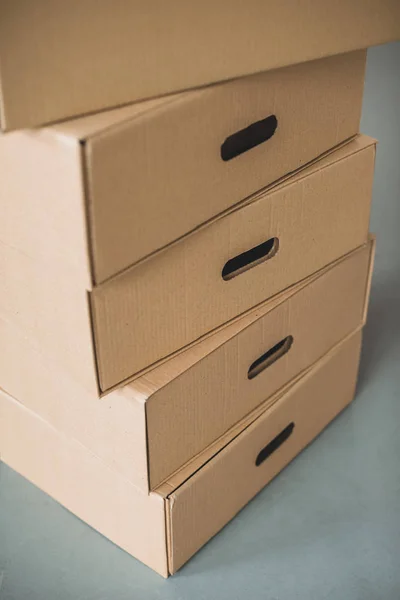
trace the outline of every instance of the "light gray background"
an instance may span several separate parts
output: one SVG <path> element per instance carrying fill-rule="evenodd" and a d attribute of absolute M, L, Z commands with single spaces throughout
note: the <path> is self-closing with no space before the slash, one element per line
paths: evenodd
<path fill-rule="evenodd" d="M 379 139 L 371 228 L 378 236 L 378 249 L 368 324 L 366 329 L 358 392 L 355 402 L 305 451 L 268 486 L 218 535 L 210 542 L 175 576 L 166 581 L 103 538 L 5 465 L 0 465 L 0 600 L 152 600 L 157 599 L 280 600 L 400 600 L 400 588 L 400 234 L 400 43 L 369 50 L 362 127 L 362 131 Z"/>

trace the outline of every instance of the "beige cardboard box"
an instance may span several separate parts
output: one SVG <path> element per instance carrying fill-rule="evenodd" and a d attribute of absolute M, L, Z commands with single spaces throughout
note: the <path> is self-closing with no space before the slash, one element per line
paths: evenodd
<path fill-rule="evenodd" d="M 290 381 L 308 368 L 345 337 L 365 322 L 373 260 L 374 244 L 373 240 L 263 304 L 140 378 L 100 399 L 79 386 L 54 364 L 51 356 L 44 356 L 17 330 L 4 319 L 0 319 L 0 340 L 1 344 L 0 379 L 2 387 L 60 431 L 86 446 L 106 464 L 142 490 L 153 489 L 222 436 L 232 427 Z"/>
<path fill-rule="evenodd" d="M 367 241 L 375 154 L 375 141 L 364 136 L 359 137 L 271 188 L 263 190 L 238 207 L 206 224 L 189 235 L 88 292 L 66 269 L 62 270 L 49 248 L 48 263 L 44 266 L 25 252 L 3 243 L 0 254 L 0 273 L 3 289 L 0 299 L 0 314 L 44 353 L 53 357 L 53 362 L 68 371 L 91 393 L 105 392 L 179 351 L 293 284 L 305 278 Z"/>
<path fill-rule="evenodd" d="M 360 349 L 361 331 L 339 345 L 292 385 L 271 399 L 210 448 L 193 464 L 185 468 L 158 489 L 148 494 L 139 490 L 79 443 L 61 433 L 11 397 L 0 392 L 0 451 L 2 460 L 46 492 L 83 520 L 128 552 L 164 576 L 174 573 L 203 545 L 214 535 L 266 484 L 321 432 L 324 427 L 353 399 Z"/>
<path fill-rule="evenodd" d="M 309 162 L 336 145 L 358 133 L 361 110 L 366 51 L 348 54 L 249 77 L 64 123 L 38 131 L 26 131 L 0 136 L 0 186 L 2 200 L 0 226 L 0 239 L 42 261 L 48 261 L 49 251 L 61 268 L 70 267 L 88 288 L 102 282 L 177 239 L 266 186 Z"/>
<path fill-rule="evenodd" d="M 208 0 L 196 1 L 176 0 L 67 0 L 0 0 L 0 125 L 8 129 L 37 125 L 168 93 L 362 48 L 400 38 L 400 6 L 397 0 L 300 0 L 283 2 L 279 0 Z"/>

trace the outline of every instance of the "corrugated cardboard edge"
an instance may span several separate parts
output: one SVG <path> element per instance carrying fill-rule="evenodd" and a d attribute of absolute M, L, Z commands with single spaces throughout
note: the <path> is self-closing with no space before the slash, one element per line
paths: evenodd
<path fill-rule="evenodd" d="M 90 204 L 88 200 L 90 197 L 89 173 L 87 167 L 85 153 L 85 144 L 79 140 L 81 172 L 81 181 L 83 192 L 83 196 L 84 200 L 82 208 L 84 215 L 84 223 L 86 235 L 86 244 L 85 251 L 91 283 L 89 288 L 86 292 L 86 300 L 88 308 L 88 316 L 90 327 L 91 335 L 92 351 L 94 368 L 96 376 L 96 393 L 100 398 L 102 394 L 100 387 L 100 374 L 98 360 L 98 354 L 96 348 L 94 314 L 92 307 L 90 296 L 90 291 L 93 287 L 94 260 L 91 236 L 90 217 Z"/>
<path fill-rule="evenodd" d="M 94 281 L 94 254 L 92 240 L 92 229 L 91 224 L 92 218 L 90 213 L 91 201 L 91 190 L 90 175 L 87 163 L 85 142 L 79 140 L 80 154 L 81 175 L 83 194 L 83 203 L 82 210 L 84 214 L 84 218 L 86 238 L 86 259 L 88 263 L 90 276 L 90 285 L 89 292 L 93 289 Z"/>
<path fill-rule="evenodd" d="M 289 391 L 300 385 L 312 375 L 313 371 L 327 362 L 336 351 L 352 337 L 362 330 L 363 326 L 361 324 L 327 352 L 324 356 L 311 366 L 304 370 L 249 414 L 222 436 L 207 448 L 197 455 L 152 491 L 166 499 L 182 485 L 216 456 L 265 412 L 271 408 L 279 399 Z"/>
<path fill-rule="evenodd" d="M 370 238 L 369 241 L 371 245 L 370 255 L 370 259 L 368 275 L 365 294 L 365 302 L 364 306 L 362 326 L 366 325 L 368 313 L 369 303 L 371 292 L 373 274 L 375 261 L 376 251 L 376 237 L 374 234 L 370 234 Z"/>
<path fill-rule="evenodd" d="M 3 95 L 3 89 L 4 89 L 2 77 L 1 55 L 0 58 L 0 136 L 5 129 L 6 124 L 5 111 L 5 107 Z"/>
<path fill-rule="evenodd" d="M 374 262 L 376 241 L 375 243 L 375 237 L 371 235 L 369 240 L 370 246 L 369 265 L 366 284 L 363 317 L 359 325 L 343 339 L 335 345 L 321 358 L 315 363 L 305 369 L 271 396 L 255 409 L 214 442 L 176 471 L 165 481 L 155 488 L 154 492 L 164 497 L 167 497 L 217 454 L 264 412 L 272 406 L 285 394 L 293 387 L 298 385 L 307 378 L 311 376 L 314 369 L 319 368 L 319 366 L 329 360 L 332 355 L 335 354 L 342 345 L 364 327 L 368 306 Z"/>

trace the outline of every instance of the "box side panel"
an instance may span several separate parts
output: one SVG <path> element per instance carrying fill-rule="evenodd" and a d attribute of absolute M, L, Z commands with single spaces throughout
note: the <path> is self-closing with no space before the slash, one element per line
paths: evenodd
<path fill-rule="evenodd" d="M 149 398 L 146 405 L 150 472 L 150 487 L 154 488 L 175 471 L 214 441 L 289 381 L 308 368 L 350 333 L 360 327 L 363 323 L 372 247 L 370 245 L 350 256 L 271 311 Z M 269 350 L 290 335 L 294 339 L 288 351 L 251 379 L 247 378 L 250 366 Z"/>
<path fill-rule="evenodd" d="M 0 317 L 0 377 L 1 387 L 16 398 L 24 405 L 64 434 L 82 444 L 109 466 L 144 491 L 148 490 L 146 431 L 144 408 L 143 404 L 131 399 L 122 388 L 102 398 L 88 391 L 73 378 L 66 370 L 59 365 L 52 355 L 48 355 L 11 322 Z"/>
<path fill-rule="evenodd" d="M 91 232 L 93 245 L 96 282 L 101 282 L 182 236 L 265 186 L 300 167 L 358 132 L 361 111 L 366 51 L 359 51 L 208 87 L 162 104 L 158 108 L 95 137 L 88 144 Z M 252 148 L 246 136 L 264 135 L 266 140 Z M 229 160 L 230 152 L 242 152 Z M 247 143 L 251 149 L 244 152 Z"/>
<path fill-rule="evenodd" d="M 57 273 L 60 268 L 72 274 L 78 283 L 89 290 L 91 284 L 90 267 L 87 253 L 85 205 L 81 167 L 81 146 L 76 140 L 56 137 L 46 130 L 18 132 L 0 136 L 0 193 L 1 197 L 0 216 L 0 241 L 30 256 L 42 264 L 44 269 Z"/>
<path fill-rule="evenodd" d="M 148 495 L 140 490 L 108 468 L 96 457 L 81 445 L 61 434 L 40 418 L 3 392 L 0 392 L 0 452 L 2 460 L 60 503 L 74 514 L 122 548 L 164 576 L 168 575 L 166 561 L 165 513 L 163 499 L 155 495 Z"/>
<path fill-rule="evenodd" d="M 225 448 L 170 496 L 167 514 L 172 532 L 169 569 L 171 573 L 179 569 L 195 552 L 224 526 L 250 499 L 300 452 L 353 398 L 360 351 L 361 333 L 348 340 L 328 361 L 322 361 L 305 380 L 300 382 Z M 269 444 L 273 441 L 276 449 L 269 457 L 261 461 L 271 448 Z M 275 443 L 282 440 L 280 445 Z"/>
<path fill-rule="evenodd" d="M 65 271 L 60 273 L 39 263 L 23 252 L 0 242 L 0 275 L 3 287 L 0 299 L 0 316 L 20 331 L 26 338 L 34 343 L 46 354 L 52 357 L 53 361 L 59 368 L 63 368 L 79 381 L 84 388 L 92 393 L 97 394 L 97 377 L 92 336 L 92 328 L 87 293 L 84 287 L 76 284 L 74 276 L 66 276 Z"/>
<path fill-rule="evenodd" d="M 311 175 L 291 180 L 284 186 L 259 197 L 253 202 L 216 221 L 103 285 L 96 287 L 91 295 L 101 388 L 105 390 L 189 344 L 287 287 L 306 277 L 367 241 L 375 148 L 369 146 L 338 162 L 334 161 L 323 169 L 313 171 Z M 223 268 L 231 259 L 272 240 L 275 248 L 270 259 L 253 263 L 252 267 L 227 280 L 223 276 Z"/>
<path fill-rule="evenodd" d="M 209 0 L 198 2 L 150 0 L 123 1 L 73 0 L 39 0 L 2 0 L 0 7 L 0 57 L 3 81 L 4 118 L 7 129 L 40 124 L 127 103 L 131 101 L 210 83 L 386 42 L 400 37 L 400 7 L 397 0 L 339 0 L 332 2 L 309 0 L 286 4 L 278 0 L 263 2 L 259 0 L 220 2 Z"/>

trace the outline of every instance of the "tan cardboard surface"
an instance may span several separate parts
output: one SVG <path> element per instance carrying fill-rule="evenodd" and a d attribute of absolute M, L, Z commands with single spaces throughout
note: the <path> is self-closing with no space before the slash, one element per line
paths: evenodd
<path fill-rule="evenodd" d="M 400 7 L 397 0 L 293 0 L 289 3 L 278 0 L 229 0 L 193 2 L 182 0 L 130 0 L 84 0 L 0 0 L 0 122 L 3 128 L 18 128 L 40 124 L 123 104 L 140 99 L 198 86 L 386 42 L 400 37 Z"/>
<path fill-rule="evenodd" d="M 368 299 L 366 295 L 373 249 L 369 246 L 357 251 L 320 276 L 274 308 L 263 305 L 254 317 L 255 321 L 174 379 L 169 361 L 127 386 L 133 397 L 142 398 L 145 386 L 155 391 L 148 396 L 146 404 L 147 437 L 150 486 L 152 490 L 183 464 L 190 460 L 281 387 L 315 362 L 331 348 L 362 324 Z M 251 379 L 247 378 L 250 365 L 287 336 L 293 336 L 289 351 Z M 174 360 L 181 363 L 197 350 L 195 346 L 192 350 L 180 355 Z M 162 380 L 166 383 L 157 390 L 157 382 Z"/>
<path fill-rule="evenodd" d="M 63 269 L 56 256 L 49 252 L 47 264 L 36 260 L 30 253 L 0 241 L 0 273 L 4 292 L 0 297 L 0 316 L 61 368 L 91 393 L 105 392 L 163 360 L 281 291 L 317 271 L 365 242 L 367 238 L 375 149 L 373 139 L 360 136 L 276 185 L 252 196 L 244 203 L 201 227 L 194 232 L 87 293 L 70 268 Z M 252 262 L 253 267 L 228 280 L 223 279 L 224 265 L 239 255 L 270 239 L 276 239 L 278 245 L 269 260 Z"/>
<path fill-rule="evenodd" d="M 17 132 L 7 135 L 0 134 L 0 241 L 43 263 L 43 269 L 68 270 L 80 285 L 90 290 L 91 282 L 90 267 L 87 258 L 87 248 L 85 214 L 85 198 L 82 179 L 81 150 L 79 144 L 69 143 L 63 138 L 57 138 L 47 130 Z"/>
<path fill-rule="evenodd" d="M 0 298 L 0 315 L 7 326 L 15 329 L 45 356 L 93 395 L 99 393 L 97 368 L 101 375 L 100 388 L 106 391 L 164 359 L 287 287 L 308 276 L 365 242 L 367 238 L 375 148 L 373 140 L 361 135 L 352 141 L 280 183 L 249 198 L 246 203 L 211 222 L 120 275 L 95 288 L 89 295 L 70 269 L 62 269 L 57 258 L 49 254 L 47 264 L 36 260 L 27 252 L 1 242 L 0 273 L 4 291 Z M 280 239 L 276 255 L 229 280 L 223 280 L 222 273 L 225 263 L 237 255 L 273 237 Z"/>
<path fill-rule="evenodd" d="M 145 415 L 144 404 L 132 400 L 123 387 L 102 398 L 86 389 L 63 368 L 55 362 L 53 356 L 46 354 L 30 339 L 4 317 L 0 317 L 0 338 L 1 350 L 0 373 L 1 386 L 28 408 L 35 412 L 57 429 L 87 448 L 109 466 L 114 469 L 138 488 L 147 491 L 148 483 Z"/>
<path fill-rule="evenodd" d="M 0 316 L 41 352 L 50 357 L 54 364 L 63 369 L 79 382 L 83 387 L 93 393 L 98 389 L 95 356 L 92 339 L 92 330 L 90 309 L 85 289 L 65 272 L 46 269 L 27 254 L 9 245 L 0 242 L 0 276 L 2 283 L 2 292 L 0 296 Z"/>
<path fill-rule="evenodd" d="M 328 359 L 323 360 L 270 408 L 218 454 L 171 494 L 167 502 L 167 511 L 169 542 L 169 572 L 174 573 L 202 546 L 230 520 L 237 512 L 293 459 L 304 447 L 308 445 L 353 398 L 356 381 L 361 341 L 361 332 L 348 341 Z M 257 467 L 256 462 L 260 452 L 291 424 L 295 426 L 285 442 Z"/>
<path fill-rule="evenodd" d="M 108 465 L 145 492 L 159 483 L 196 454 L 222 434 L 238 420 L 317 359 L 349 332 L 363 326 L 367 307 L 374 245 L 372 240 L 368 245 L 360 248 L 297 285 L 280 294 L 137 380 L 115 390 L 100 399 L 75 381 L 67 370 L 55 362 L 55 357 L 45 353 L 21 330 L 4 317 L 0 316 L 0 380 L 3 388 L 57 429 L 86 447 Z M 290 352 L 250 382 L 239 375 L 240 364 L 246 371 L 251 361 L 265 351 L 267 344 L 276 342 L 275 334 L 284 335 L 287 326 L 294 324 L 296 328 L 295 338 Z"/>
<path fill-rule="evenodd" d="M 0 189 L 2 198 L 0 226 L 0 240 L 26 253 L 54 269 L 69 268 L 89 290 L 92 283 L 100 283 L 193 230 L 203 223 L 240 202 L 246 197 L 307 163 L 358 132 L 361 111 L 366 51 L 346 54 L 236 80 L 71 121 L 37 131 L 23 131 L 0 136 Z M 222 149 L 236 133 L 232 148 L 244 149 L 265 138 L 272 137 L 229 160 L 222 160 Z M 276 117 L 276 129 L 268 123 Z"/>
<path fill-rule="evenodd" d="M 95 288 L 90 295 L 100 388 L 104 391 L 170 355 L 291 285 L 310 275 L 367 240 L 376 143 L 370 138 L 361 135 L 353 141 L 270 190 L 255 195 L 245 205 L 218 218 L 143 262 Z M 247 270 L 239 270 L 237 276 L 226 280 L 223 275 L 228 261 L 270 240 L 276 242 L 268 260 L 255 260 Z"/>
<path fill-rule="evenodd" d="M 127 480 L 107 466 L 84 446 L 64 435 L 4 392 L 0 391 L 0 456 L 3 461 L 59 502 L 74 514 L 122 548 L 161 574 L 167 577 L 166 544 L 164 503 L 161 497 L 154 494 L 149 495 L 137 489 Z"/>
<path fill-rule="evenodd" d="M 174 572 L 220 529 L 267 483 L 311 441 L 351 400 L 354 392 L 361 337 L 359 332 L 341 344 L 317 363 L 312 369 L 255 420 L 249 425 L 244 424 L 236 437 L 211 459 L 176 488 L 171 484 L 171 493 L 145 493 L 138 490 L 124 478 L 108 467 L 83 446 L 58 431 L 4 392 L 0 392 L 0 458 L 83 520 L 128 552 L 164 576 Z M 260 462 L 260 453 L 290 425 L 292 429 L 286 439 L 257 467 L 255 461 Z"/>

